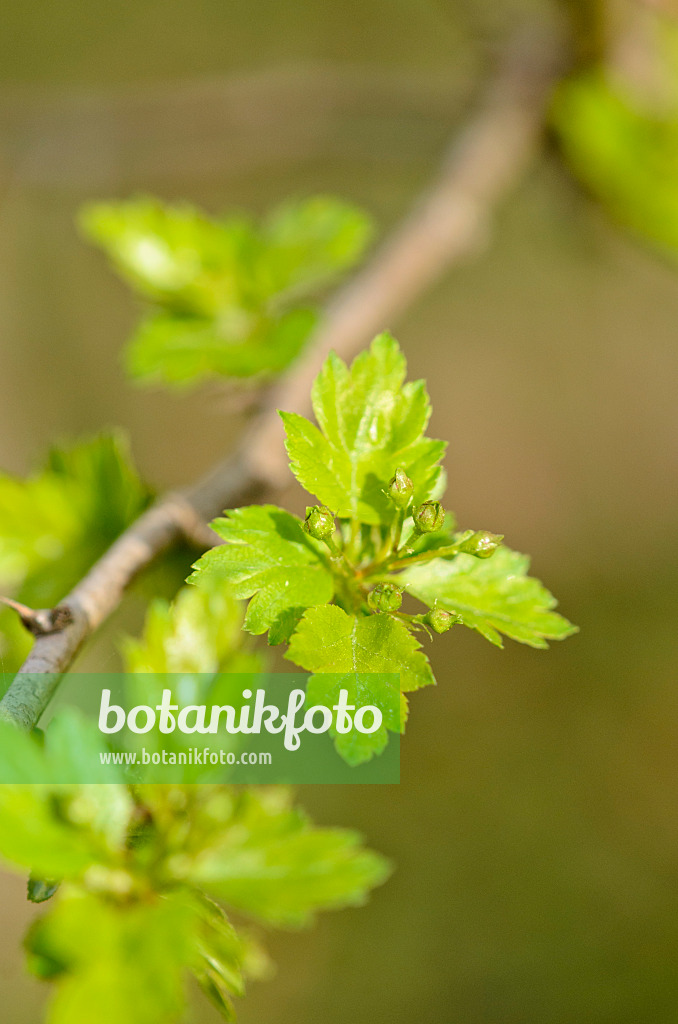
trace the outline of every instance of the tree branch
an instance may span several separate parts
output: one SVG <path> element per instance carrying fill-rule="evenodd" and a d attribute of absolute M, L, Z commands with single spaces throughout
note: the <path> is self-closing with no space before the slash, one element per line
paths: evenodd
<path fill-rule="evenodd" d="M 278 409 L 309 412 L 311 384 L 330 349 L 348 359 L 428 288 L 450 265 L 481 248 L 496 204 L 520 177 L 539 145 L 545 105 L 560 64 L 560 48 L 552 34 L 530 32 L 515 39 L 482 107 L 445 158 L 437 181 L 364 269 L 329 305 L 315 340 L 300 361 L 270 390 L 263 407 L 235 454 L 189 490 L 164 497 L 127 529 L 58 606 L 63 626 L 36 638 L 32 651 L 0 703 L 0 716 L 28 729 L 34 727 L 81 646 L 119 604 L 129 583 L 158 555 L 186 536 L 197 537 L 209 547 L 211 530 L 205 524 L 227 507 L 254 499 L 284 486 L 289 479 Z"/>

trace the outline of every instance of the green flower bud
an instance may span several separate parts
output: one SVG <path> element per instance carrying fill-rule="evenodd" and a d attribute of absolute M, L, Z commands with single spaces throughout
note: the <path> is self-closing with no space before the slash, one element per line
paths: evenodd
<path fill-rule="evenodd" d="M 445 510 L 439 502 L 435 501 L 426 501 L 421 505 L 414 508 L 412 513 L 415 527 L 418 532 L 423 533 L 431 533 L 440 531 L 443 528 L 445 520 Z"/>
<path fill-rule="evenodd" d="M 368 595 L 368 604 L 371 610 L 378 612 L 394 612 L 398 610 L 402 603 L 403 588 L 391 583 L 378 583 Z"/>
<path fill-rule="evenodd" d="M 302 528 L 311 536 L 317 540 L 326 540 L 333 536 L 335 528 L 334 518 L 332 513 L 326 506 L 315 506 L 307 508 L 305 521 Z"/>
<path fill-rule="evenodd" d="M 413 496 L 414 486 L 411 480 L 402 468 L 397 468 L 388 485 L 388 493 L 391 500 L 397 509 L 405 509 L 409 504 Z"/>
<path fill-rule="evenodd" d="M 456 623 L 460 621 L 460 617 L 442 609 L 434 608 L 424 617 L 424 622 L 433 629 L 436 633 L 441 634 L 446 632 Z"/>
<path fill-rule="evenodd" d="M 503 539 L 503 535 L 497 535 L 488 531 L 476 531 L 467 540 L 463 542 L 459 549 L 462 552 L 467 553 L 479 558 L 488 558 L 493 554 Z"/>

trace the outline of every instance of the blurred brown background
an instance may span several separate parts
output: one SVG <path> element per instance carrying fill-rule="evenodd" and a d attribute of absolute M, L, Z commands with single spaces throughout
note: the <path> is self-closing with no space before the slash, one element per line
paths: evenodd
<path fill-rule="evenodd" d="M 675 1024 L 678 1003 L 678 865 L 675 634 L 677 604 L 675 504 L 678 275 L 620 235 L 578 190 L 552 155 L 543 157 L 501 211 L 490 247 L 448 276 L 392 328 L 408 353 L 412 375 L 428 377 L 434 407 L 433 436 L 450 438 L 448 502 L 464 525 L 502 531 L 512 546 L 533 553 L 533 570 L 560 596 L 562 611 L 581 626 L 580 635 L 544 654 L 513 644 L 498 652 L 476 635 L 454 630 L 432 651 L 440 686 L 416 696 L 403 750 L 403 782 L 398 788 L 306 788 L 301 797 L 319 820 L 355 826 L 397 863 L 397 873 L 365 909 L 326 916 L 314 931 L 271 939 L 279 976 L 253 988 L 240 1008 L 241 1024 L 444 1024 Z M 119 350 L 138 314 L 131 296 L 76 234 L 73 217 L 82 201 L 145 192 L 202 203 L 213 213 L 233 206 L 259 211 L 289 196 L 331 191 L 368 207 L 383 233 L 410 206 L 491 69 L 493 52 L 518 18 L 549 12 L 540 0 L 371 0 L 362 3 L 140 0 L 133 4 L 28 1 L 3 5 L 0 117 L 0 465 L 18 473 L 29 468 L 50 441 L 116 423 L 128 428 L 142 471 L 159 487 L 190 481 L 228 448 L 241 425 L 217 391 L 181 398 L 131 388 L 119 370 Z M 21 967 L 19 938 L 36 911 L 26 905 L 22 880 L 1 878 L 0 985 L 3 1023 L 35 1024 L 45 992 Z M 136 605 L 110 626 L 106 639 L 140 621 Z M 90 657 L 111 668 L 112 648 L 100 645 Z M 216 1018 L 198 1003 L 194 1020 L 206 1024 Z"/>

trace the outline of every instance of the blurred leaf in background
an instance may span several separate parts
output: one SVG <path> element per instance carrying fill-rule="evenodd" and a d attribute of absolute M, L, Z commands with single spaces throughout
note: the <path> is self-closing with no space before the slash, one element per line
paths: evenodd
<path fill-rule="evenodd" d="M 0 588 L 13 592 L 19 600 L 33 607 L 51 607 L 59 601 L 115 539 L 149 503 L 152 493 L 141 481 L 133 464 L 126 439 L 121 432 L 109 432 L 68 446 L 52 448 L 41 469 L 26 479 L 0 473 Z M 29 640 L 13 613 L 4 611 L 0 620 L 0 654 L 9 661 L 3 663 L 4 671 L 11 670 L 13 662 L 27 647 Z"/>
<path fill-rule="evenodd" d="M 316 197 L 278 207 L 259 228 L 243 215 L 214 220 L 188 204 L 169 206 L 147 197 L 128 202 L 89 205 L 81 212 L 83 231 L 107 253 L 115 267 L 141 297 L 152 302 L 152 312 L 142 321 L 126 352 L 126 366 L 133 379 L 184 387 L 215 376 L 243 378 L 280 373 L 300 352 L 316 324 L 317 311 L 304 305 L 311 295 L 337 279 L 361 257 L 371 235 L 369 218 L 355 207 L 329 197 Z"/>
<path fill-rule="evenodd" d="M 636 69 L 602 66 L 588 70 L 562 83 L 557 89 L 552 109 L 552 119 L 565 156 L 575 174 L 616 220 L 674 260 L 678 260 L 678 29 L 663 19 L 656 24 L 651 46 L 650 71 L 633 74 Z M 640 47 L 651 45 L 641 40 Z"/>

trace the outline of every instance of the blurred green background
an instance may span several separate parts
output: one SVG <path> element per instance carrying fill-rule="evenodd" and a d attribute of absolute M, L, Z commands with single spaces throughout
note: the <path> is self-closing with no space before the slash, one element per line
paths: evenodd
<path fill-rule="evenodd" d="M 448 499 L 462 524 L 501 531 L 512 547 L 532 552 L 534 574 L 545 580 L 582 633 L 545 654 L 512 644 L 499 652 L 476 635 L 455 630 L 432 650 L 438 689 L 417 695 L 403 748 L 403 780 L 399 788 L 305 788 L 301 798 L 319 821 L 355 826 L 397 863 L 397 873 L 365 909 L 325 916 L 315 931 L 271 939 L 278 978 L 254 986 L 240 1008 L 241 1024 L 412 1024 L 674 1024 L 678 1010 L 678 863 L 675 635 L 678 589 L 675 569 L 678 345 L 678 275 L 621 235 L 578 189 L 553 154 L 546 154 L 504 206 L 487 249 L 452 273 L 392 327 L 408 354 L 412 376 L 427 376 L 434 405 L 432 436 L 450 438 Z M 145 192 L 202 203 L 213 213 L 230 207 L 262 210 L 288 196 L 331 191 L 369 208 L 383 233 L 408 209 L 492 68 L 494 52 L 519 18 L 547 14 L 551 5 L 533 0 L 366 0 L 362 3 L 140 0 L 133 4 L 30 0 L 3 7 L 0 119 L 0 466 L 24 473 L 52 440 L 119 423 L 129 430 L 141 469 L 159 488 L 189 481 L 230 447 L 242 422 L 218 389 L 180 398 L 129 387 L 119 367 L 119 351 L 137 316 L 135 303 L 97 255 L 77 237 L 73 219 L 82 201 Z M 46 991 L 23 973 L 19 940 L 36 909 L 27 905 L 21 878 L 1 876 L 0 984 L 3 1023 L 35 1024 Z M 86 659 L 87 667 L 113 668 L 115 635 L 140 623 L 139 598 L 121 612 Z M 216 1017 L 197 1001 L 194 1020 L 208 1024 Z"/>

